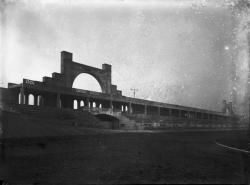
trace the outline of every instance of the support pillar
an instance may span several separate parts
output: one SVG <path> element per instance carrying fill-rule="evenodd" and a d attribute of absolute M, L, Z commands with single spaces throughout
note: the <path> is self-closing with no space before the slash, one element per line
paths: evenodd
<path fill-rule="evenodd" d="M 29 97 L 29 95 L 27 94 L 25 94 L 25 105 L 28 105 Z"/>
<path fill-rule="evenodd" d="M 169 116 L 172 116 L 172 109 L 169 109 Z"/>
<path fill-rule="evenodd" d="M 110 107 L 112 111 L 113 109 L 113 102 L 111 97 L 110 102 Z"/>
<path fill-rule="evenodd" d="M 86 106 L 89 107 L 90 107 L 89 102 L 89 97 L 87 97 L 86 100 Z"/>
<path fill-rule="evenodd" d="M 180 119 L 181 115 L 181 110 L 178 110 L 178 116 Z"/>
<path fill-rule="evenodd" d="M 197 116 L 197 112 L 194 112 L 194 119 L 198 119 Z"/>
<path fill-rule="evenodd" d="M 57 108 L 61 108 L 60 103 L 60 95 L 61 94 L 57 93 L 56 106 Z"/>
<path fill-rule="evenodd" d="M 37 95 L 34 95 L 34 106 L 38 106 L 38 102 L 37 104 L 38 100 L 37 101 L 38 97 Z"/>
<path fill-rule="evenodd" d="M 80 107 L 80 100 L 76 100 L 77 102 L 77 109 L 81 108 Z"/>
<path fill-rule="evenodd" d="M 133 111 L 132 110 L 132 104 L 133 103 L 129 102 L 129 112 L 131 115 Z"/>
<path fill-rule="evenodd" d="M 44 96 L 41 96 L 40 99 L 40 106 L 43 107 L 44 105 Z"/>
<path fill-rule="evenodd" d="M 205 119 L 205 116 L 203 112 L 201 114 L 201 119 Z"/>
<path fill-rule="evenodd" d="M 157 107 L 157 115 L 160 116 L 160 107 Z"/>
<path fill-rule="evenodd" d="M 96 102 L 96 108 L 99 108 L 100 103 L 96 101 L 95 104 Z"/>
<path fill-rule="evenodd" d="M 144 105 L 144 115 L 147 115 L 147 105 Z"/>

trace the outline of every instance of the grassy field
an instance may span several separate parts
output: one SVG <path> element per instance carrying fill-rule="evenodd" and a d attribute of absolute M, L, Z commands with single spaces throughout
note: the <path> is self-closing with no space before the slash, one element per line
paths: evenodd
<path fill-rule="evenodd" d="M 228 144 L 233 143 L 233 146 L 246 147 L 248 142 L 248 137 L 246 132 L 242 131 L 213 131 L 191 132 L 130 132 L 117 132 L 113 131 L 109 133 L 103 132 L 88 133 L 82 136 L 55 140 L 44 140 L 37 143 L 21 143 L 14 145 L 8 145 L 5 149 L 5 157 L 1 159 L 0 176 L 9 182 L 16 183 L 33 183 L 35 182 L 43 184 L 48 182 L 53 183 L 65 183 L 72 184 L 76 183 L 85 184 L 105 184 L 166 183 L 232 183 L 237 184 L 246 182 L 246 174 L 243 169 L 247 167 L 246 157 L 240 153 L 226 150 L 218 146 L 213 142 L 216 140 Z"/>

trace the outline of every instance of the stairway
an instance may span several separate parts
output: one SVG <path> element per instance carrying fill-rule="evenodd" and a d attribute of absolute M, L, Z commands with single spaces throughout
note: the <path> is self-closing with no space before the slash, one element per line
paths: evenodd
<path fill-rule="evenodd" d="M 123 115 L 119 115 L 121 116 L 117 117 L 120 121 L 120 129 L 127 130 L 136 130 L 140 129 L 141 130 L 145 128 L 141 125 L 143 124 L 138 123 L 133 120 L 132 120 L 127 117 Z"/>

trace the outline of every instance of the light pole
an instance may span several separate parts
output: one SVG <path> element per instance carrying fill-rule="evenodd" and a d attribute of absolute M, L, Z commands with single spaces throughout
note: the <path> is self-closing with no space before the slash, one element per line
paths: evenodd
<path fill-rule="evenodd" d="M 138 89 L 132 88 L 129 90 L 133 91 L 134 98 L 135 98 L 135 94 L 137 90 L 138 92 Z"/>

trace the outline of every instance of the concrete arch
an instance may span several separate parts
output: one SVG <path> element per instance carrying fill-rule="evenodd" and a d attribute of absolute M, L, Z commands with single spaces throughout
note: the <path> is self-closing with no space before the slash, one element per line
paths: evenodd
<path fill-rule="evenodd" d="M 80 74 L 76 75 L 72 82 L 72 88 L 75 81 L 79 76 L 83 74 L 87 74 L 94 78 L 98 83 L 100 87 L 102 92 L 106 91 L 105 90 L 105 86 L 101 80 L 96 76 L 92 74 L 88 73 L 78 73 Z"/>
<path fill-rule="evenodd" d="M 94 77 L 98 82 L 99 83 L 103 93 L 111 94 L 111 65 L 105 64 L 102 65 L 102 69 L 100 69 L 82 64 L 77 63 L 72 61 L 72 53 L 71 53 L 64 51 L 62 52 L 61 53 L 61 74 L 63 74 L 64 78 L 64 85 L 67 87 L 72 88 L 73 83 L 77 76 L 83 73 L 84 73 L 88 74 Z"/>

